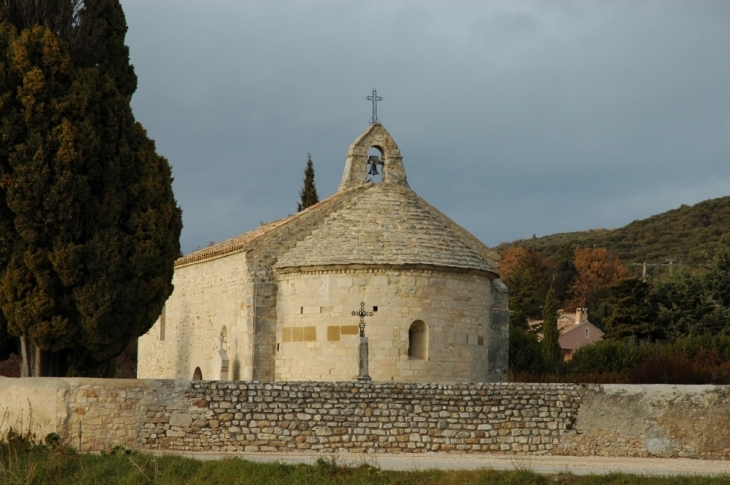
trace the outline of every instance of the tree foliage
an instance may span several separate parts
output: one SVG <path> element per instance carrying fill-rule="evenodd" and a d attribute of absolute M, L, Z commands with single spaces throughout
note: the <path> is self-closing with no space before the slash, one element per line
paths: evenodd
<path fill-rule="evenodd" d="M 23 0 L 7 1 L 0 15 L 0 227 L 0 307 L 7 322 L 7 334 L 20 338 L 25 372 L 34 375 L 99 375 L 107 373 L 109 360 L 122 352 L 129 341 L 145 333 L 154 323 L 172 289 L 173 264 L 180 251 L 181 212 L 174 200 L 170 165 L 156 153 L 154 143 L 134 119 L 129 103 L 137 83 L 124 41 L 126 25 L 119 0 Z"/>
<path fill-rule="evenodd" d="M 304 174 L 303 188 L 300 192 L 300 202 L 297 204 L 299 212 L 319 202 L 318 194 L 317 193 L 314 178 L 314 173 L 313 162 L 309 153 Z"/>
<path fill-rule="evenodd" d="M 649 284 L 636 278 L 631 277 L 620 279 L 608 287 L 608 297 L 611 310 L 605 322 L 606 337 L 610 339 L 619 340 L 633 339 L 655 341 L 664 339 L 664 329 L 662 325 L 658 324 L 654 308 L 650 301 L 650 294 L 651 288 Z"/>
<path fill-rule="evenodd" d="M 607 286 L 621 278 L 628 276 L 628 272 L 621 264 L 617 257 L 611 254 L 604 248 L 591 249 L 587 248 L 576 248 L 575 253 L 574 265 L 577 273 L 571 286 L 570 293 L 570 299 L 564 304 L 569 308 L 585 307 L 589 296 L 603 286 Z"/>
<path fill-rule="evenodd" d="M 543 318 L 542 331 L 543 337 L 540 343 L 541 349 L 545 362 L 554 364 L 560 361 L 562 354 L 560 346 L 558 341 L 559 337 L 559 333 L 557 323 L 557 302 L 555 298 L 555 294 L 552 286 L 546 295 L 545 302 L 543 309 Z"/>
<path fill-rule="evenodd" d="M 658 282 L 652 294 L 657 314 L 657 323 L 665 329 L 668 337 L 675 338 L 692 335 L 730 333 L 730 257 L 727 248 L 723 246 L 715 254 L 711 262 L 704 270 L 692 272 L 684 269 Z"/>
<path fill-rule="evenodd" d="M 540 373 L 544 371 L 544 362 L 539 343 L 536 334 L 528 331 L 521 327 L 510 326 L 508 364 L 510 372 L 517 372 Z"/>
<path fill-rule="evenodd" d="M 500 274 L 510 291 L 509 297 L 510 320 L 514 325 L 526 328 L 528 319 L 540 317 L 547 292 L 548 292 L 555 265 L 533 248 L 527 249 L 522 246 L 505 251 L 500 262 Z"/>

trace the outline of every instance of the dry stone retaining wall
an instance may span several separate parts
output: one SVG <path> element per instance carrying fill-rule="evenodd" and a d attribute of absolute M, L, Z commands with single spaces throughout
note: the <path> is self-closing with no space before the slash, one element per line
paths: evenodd
<path fill-rule="evenodd" d="M 507 452 L 551 452 L 560 442 L 560 437 L 572 428 L 584 389 L 575 386 L 526 384 L 522 385 L 488 384 L 455 385 L 328 383 L 276 383 L 272 384 L 205 382 L 194 382 L 186 395 L 193 409 L 174 411 L 158 407 L 147 413 L 140 443 L 144 448 L 186 451 L 300 451 L 309 450 L 333 452 L 342 449 L 359 452 L 373 451 L 396 452 L 412 451 Z"/>
<path fill-rule="evenodd" d="M 231 381 L 61 379 L 41 378 L 17 379 L 0 378 L 0 435 L 12 428 L 20 432 L 29 432 L 42 439 L 48 433 L 57 432 L 67 444 L 86 451 L 99 451 L 119 444 L 154 451 L 212 451 L 217 452 L 356 451 L 377 452 L 522 453 L 572 455 L 683 457 L 730 460 L 730 386 L 596 385 L 503 383 L 438 385 L 430 384 L 331 382 L 293 382 L 267 383 Z"/>

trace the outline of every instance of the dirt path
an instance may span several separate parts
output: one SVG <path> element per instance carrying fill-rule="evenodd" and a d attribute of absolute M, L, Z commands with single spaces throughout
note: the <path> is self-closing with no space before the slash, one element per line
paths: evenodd
<path fill-rule="evenodd" d="M 331 459 L 342 465 L 357 467 L 363 464 L 389 470 L 420 470 L 424 469 L 465 470 L 488 468 L 499 470 L 523 469 L 545 474 L 568 472 L 578 475 L 607 474 L 614 472 L 649 475 L 707 475 L 730 474 L 730 461 L 696 460 L 691 459 L 582 457 L 521 455 L 511 456 L 486 454 L 482 455 L 426 453 L 410 454 L 369 454 L 347 453 L 336 454 L 294 453 L 240 453 L 231 455 L 211 453 L 182 454 L 182 455 L 203 460 L 212 460 L 227 457 L 237 457 L 251 461 L 314 464 L 318 458 Z"/>

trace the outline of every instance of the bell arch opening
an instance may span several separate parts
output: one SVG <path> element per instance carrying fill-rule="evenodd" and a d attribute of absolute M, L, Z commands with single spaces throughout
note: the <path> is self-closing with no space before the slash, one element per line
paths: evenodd
<path fill-rule="evenodd" d="M 383 150 L 379 147 L 373 146 L 368 149 L 368 156 L 366 166 L 366 182 L 382 183 L 383 179 L 384 161 L 384 157 Z"/>
<path fill-rule="evenodd" d="M 428 348 L 428 326 L 421 320 L 415 320 L 410 326 L 408 334 L 408 355 L 409 359 L 418 360 L 427 360 Z"/>

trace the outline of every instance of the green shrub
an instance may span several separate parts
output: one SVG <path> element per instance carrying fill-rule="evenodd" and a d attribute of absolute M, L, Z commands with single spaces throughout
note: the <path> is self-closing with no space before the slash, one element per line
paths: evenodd
<path fill-rule="evenodd" d="M 572 358 L 567 365 L 568 371 L 573 374 L 586 373 L 624 373 L 633 369 L 636 365 L 640 358 L 640 352 L 637 345 L 620 341 L 610 341 L 606 340 L 597 342 L 591 345 L 584 346 L 576 350 Z"/>
<path fill-rule="evenodd" d="M 521 328 L 522 327 L 511 326 L 509 340 L 509 368 L 511 372 L 521 372 L 540 373 L 545 371 L 545 364 L 538 340 L 536 335 Z"/>

